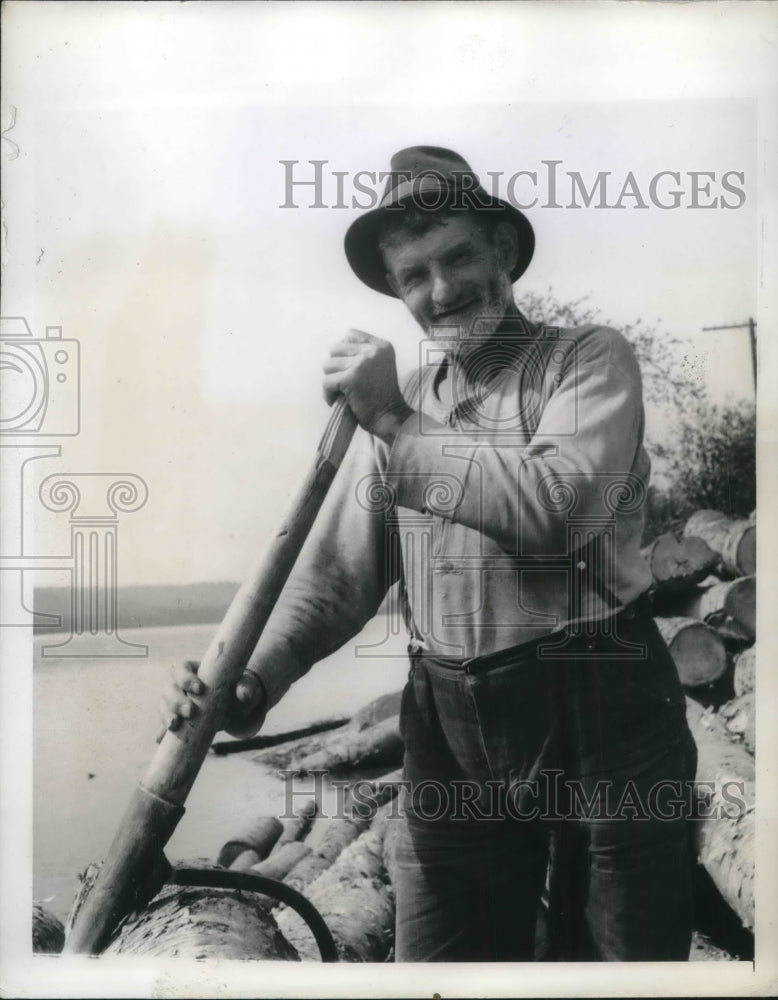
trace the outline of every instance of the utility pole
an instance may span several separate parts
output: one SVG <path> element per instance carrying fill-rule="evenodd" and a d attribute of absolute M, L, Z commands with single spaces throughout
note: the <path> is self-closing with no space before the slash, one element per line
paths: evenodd
<path fill-rule="evenodd" d="M 754 388 L 756 391 L 757 373 L 756 331 L 756 323 L 754 319 L 749 317 L 748 321 L 743 323 L 709 327 L 704 327 L 702 331 L 713 331 L 748 328 L 749 332 L 751 353 L 752 369 Z"/>

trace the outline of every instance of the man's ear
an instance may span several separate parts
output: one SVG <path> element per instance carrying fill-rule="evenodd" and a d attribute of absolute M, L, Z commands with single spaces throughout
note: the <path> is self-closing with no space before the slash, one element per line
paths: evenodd
<path fill-rule="evenodd" d="M 518 257 L 518 235 L 514 226 L 505 221 L 501 221 L 496 224 L 494 235 L 494 242 L 500 266 L 505 273 L 510 275 L 515 267 Z"/>

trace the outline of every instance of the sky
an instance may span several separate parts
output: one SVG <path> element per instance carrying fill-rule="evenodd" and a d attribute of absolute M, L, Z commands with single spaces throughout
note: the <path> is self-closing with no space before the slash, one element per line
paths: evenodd
<path fill-rule="evenodd" d="M 461 151 L 482 178 L 497 172 L 500 194 L 517 171 L 536 171 L 538 204 L 526 211 L 538 235 L 535 258 L 515 295 L 548 290 L 563 302 L 585 296 L 616 327 L 639 320 L 684 343 L 677 363 L 715 402 L 753 398 L 747 330 L 704 333 L 701 327 L 744 322 L 760 313 L 760 216 L 765 180 L 761 145 L 770 113 L 764 96 L 776 79 L 767 55 L 777 33 L 761 4 L 740 6 L 735 20 L 729 4 L 552 4 L 11 3 L 3 11 L 3 316 L 25 317 L 38 340 L 53 325 L 80 343 L 80 434 L 39 440 L 61 445 L 61 455 L 30 462 L 24 480 L 36 554 L 56 555 L 69 545 L 67 516 L 47 512 L 34 499 L 39 482 L 53 472 L 132 473 L 147 483 L 148 502 L 119 525 L 119 583 L 169 583 L 242 578 L 281 516 L 313 453 L 327 416 L 319 388 L 320 367 L 330 345 L 352 326 L 393 341 L 401 370 L 418 357 L 419 332 L 401 303 L 370 291 L 352 275 L 342 251 L 343 234 L 360 210 L 349 205 L 356 171 L 385 171 L 394 150 L 423 142 Z M 608 171 L 606 204 L 614 204 L 630 173 L 648 206 L 568 208 L 572 172 L 590 184 Z M 312 207 L 311 188 L 297 187 L 287 202 L 285 161 L 296 160 L 294 179 L 311 179 L 311 160 L 324 160 L 326 207 Z M 650 182 L 661 170 L 679 173 L 680 207 L 660 209 L 648 197 Z M 736 207 L 692 208 L 692 172 L 712 174 L 710 194 Z M 648 409 L 649 434 L 666 441 L 669 415 Z M 549 206 L 546 161 L 558 161 L 558 208 Z M 338 207 L 333 171 L 343 171 L 346 207 Z M 526 175 L 511 190 L 521 200 L 532 200 Z M 63 582 L 60 573 L 35 572 L 40 584 Z M 743 194 L 735 196 L 722 186 L 724 175 Z"/>

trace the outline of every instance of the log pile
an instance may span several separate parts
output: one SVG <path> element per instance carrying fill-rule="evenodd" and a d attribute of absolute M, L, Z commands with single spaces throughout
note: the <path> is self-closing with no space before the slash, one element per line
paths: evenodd
<path fill-rule="evenodd" d="M 723 679 L 717 690 L 734 693 L 733 680 L 736 659 L 754 643 L 756 635 L 756 588 L 755 565 L 756 528 L 754 519 L 732 520 L 715 511 L 698 511 L 689 518 L 680 537 L 662 535 L 642 551 L 654 578 L 651 593 L 657 624 L 673 655 L 684 686 L 696 696 Z M 746 657 L 741 672 L 745 676 L 753 661 Z"/>
<path fill-rule="evenodd" d="M 394 941 L 394 893 L 386 873 L 383 860 L 383 845 L 389 821 L 390 802 L 380 808 L 370 827 L 343 849 L 331 865 L 306 887 L 306 896 L 316 906 L 332 932 L 341 962 L 370 962 L 385 961 Z M 295 911 L 285 907 L 278 914 L 278 925 L 284 935 L 294 946 L 303 960 L 316 960 L 318 952 L 309 928 Z"/>
<path fill-rule="evenodd" d="M 375 795 L 372 800 L 364 787 L 359 803 L 347 796 L 343 815 L 330 820 L 318 844 L 311 842 L 317 803 L 311 798 L 293 820 L 269 822 L 274 817 L 261 817 L 248 831 L 224 846 L 218 857 L 231 860 L 230 869 L 246 854 L 260 852 L 265 856 L 246 870 L 272 877 L 304 892 L 327 923 L 341 962 L 386 961 L 394 942 L 394 891 L 385 867 L 384 840 L 393 820 L 393 798 L 399 788 L 395 774 L 373 783 Z M 273 896 L 247 890 L 166 884 L 147 906 L 125 918 L 114 933 L 104 954 L 276 960 L 281 961 L 320 960 L 320 950 L 309 926 L 296 911 Z M 69 927 L 100 869 L 93 865 L 82 875 L 82 884 L 68 920 Z M 43 925 L 50 923 L 50 916 L 36 906 L 35 933 L 41 939 Z M 49 945 L 39 944 L 39 950 L 61 950 L 62 940 Z M 200 861 L 195 867 L 213 867 Z"/>
<path fill-rule="evenodd" d="M 754 849 L 755 827 L 754 802 L 756 608 L 756 517 L 734 520 L 714 511 L 698 511 L 688 519 L 675 549 L 671 540 L 662 535 L 643 551 L 655 580 L 651 592 L 657 624 L 672 654 L 687 693 L 687 718 L 698 749 L 696 799 L 698 816 L 692 823 L 698 859 L 724 900 L 746 930 L 754 930 Z M 713 553 L 713 563 L 704 560 L 704 546 Z"/>
<path fill-rule="evenodd" d="M 696 537 L 703 540 L 718 555 L 722 572 L 734 576 L 745 576 L 754 575 L 756 570 L 756 529 L 755 518 L 739 519 L 734 520 L 719 512 L 701 509 L 691 516 L 685 525 L 683 533 L 684 538 Z"/>
<path fill-rule="evenodd" d="M 731 740 L 724 722 L 715 711 L 704 709 L 689 698 L 687 716 L 698 749 L 697 792 L 699 817 L 693 823 L 698 860 L 706 869 L 725 901 L 737 915 L 745 928 L 754 931 L 754 852 L 755 830 L 754 795 L 754 758 L 745 747 Z"/>

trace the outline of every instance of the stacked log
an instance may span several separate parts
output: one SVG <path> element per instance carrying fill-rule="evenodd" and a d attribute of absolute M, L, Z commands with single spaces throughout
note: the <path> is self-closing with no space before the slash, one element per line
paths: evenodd
<path fill-rule="evenodd" d="M 273 851 L 268 858 L 252 866 L 249 870 L 278 880 L 283 880 L 301 860 L 311 853 L 311 847 L 301 841 L 291 841 L 283 845 L 278 851 Z"/>
<path fill-rule="evenodd" d="M 321 843 L 315 848 L 290 871 L 286 880 L 293 888 L 302 891 L 331 865 L 338 855 L 367 828 L 369 822 L 347 817 L 340 817 L 330 821 L 327 831 Z"/>
<path fill-rule="evenodd" d="M 684 617 L 656 618 L 657 626 L 674 659 L 682 683 L 687 687 L 694 688 L 713 683 L 723 675 L 727 668 L 727 656 L 723 640 L 716 631 L 701 621 Z"/>
<path fill-rule="evenodd" d="M 755 516 L 733 520 L 716 511 L 703 510 L 695 513 L 686 521 L 681 539 L 669 534 L 662 534 L 643 550 L 655 580 L 651 592 L 658 625 L 674 657 L 683 684 L 699 698 L 703 691 L 716 690 L 715 698 L 731 697 L 735 660 L 756 638 Z M 745 679 L 751 661 L 747 656 L 741 671 Z"/>
<path fill-rule="evenodd" d="M 754 930 L 754 853 L 755 831 L 754 800 L 754 760 L 747 750 L 729 739 L 723 722 L 713 710 L 704 711 L 693 699 L 687 699 L 687 718 L 698 749 L 697 789 L 700 796 L 704 796 L 700 810 L 701 816 L 694 823 L 698 859 L 705 867 L 722 896 L 748 930 Z"/>
<path fill-rule="evenodd" d="M 253 754 L 251 759 L 269 768 L 291 770 L 302 774 L 318 771 L 336 772 L 354 769 L 358 767 L 397 766 L 402 762 L 403 746 L 399 731 L 399 712 L 400 692 L 393 692 L 368 704 L 344 726 L 334 730 L 296 739 L 281 745 L 264 749 Z"/>
<path fill-rule="evenodd" d="M 697 796 L 701 817 L 693 822 L 699 863 L 703 865 L 724 901 L 748 930 L 753 931 L 754 834 L 755 671 L 756 639 L 755 512 L 748 518 L 733 520 L 716 511 L 699 511 L 687 520 L 681 540 L 662 535 L 643 551 L 654 576 L 652 595 L 658 626 L 669 647 L 688 695 L 688 721 L 698 748 Z M 706 578 L 687 571 L 682 559 L 684 546 L 700 543 L 715 554 L 714 565 L 701 563 L 710 575 Z M 712 703 L 705 710 L 695 699 Z M 696 949 L 707 957 L 710 947 Z"/>
<path fill-rule="evenodd" d="M 719 557 L 726 573 L 736 576 L 745 576 L 754 575 L 756 568 L 756 530 L 755 519 L 740 519 L 734 520 L 719 512 L 708 510 L 700 510 L 691 516 L 684 527 L 684 537 L 696 537 L 702 539 Z"/>
<path fill-rule="evenodd" d="M 392 947 L 394 931 L 394 894 L 383 867 L 383 842 L 388 824 L 391 800 L 369 812 L 363 795 L 361 811 L 335 819 L 317 848 L 306 842 L 317 809 L 313 799 L 306 803 L 294 819 L 277 824 L 276 830 L 283 829 L 284 843 L 278 835 L 274 846 L 264 842 L 265 858 L 249 870 L 279 880 L 296 889 L 303 889 L 327 923 L 342 961 L 384 961 Z M 118 927 L 105 953 L 196 958 L 257 958 L 275 960 L 320 960 L 319 948 L 308 926 L 292 907 L 279 906 L 276 898 L 243 889 L 184 886 L 168 883 L 141 912 L 129 915 Z M 94 881 L 100 868 L 92 865 L 84 875 L 69 924 Z M 382 786 L 398 790 L 391 774 L 375 783 L 378 795 Z M 270 829 L 264 817 L 251 828 L 255 831 Z M 229 843 L 244 842 L 245 834 Z M 351 803 L 347 798 L 346 811 L 350 812 Z"/>
<path fill-rule="evenodd" d="M 755 713 L 754 694 L 752 690 L 722 705 L 718 710 L 718 714 L 724 723 L 725 728 L 730 739 L 734 742 L 742 742 L 745 747 L 753 755 L 755 751 Z"/>
<path fill-rule="evenodd" d="M 383 860 L 383 845 L 389 820 L 390 802 L 380 809 L 370 827 L 342 851 L 333 864 L 307 887 L 306 896 L 315 905 L 331 930 L 341 962 L 377 962 L 386 960 L 393 943 L 395 906 L 393 889 L 387 878 Z M 278 914 L 278 925 L 285 937 L 295 948 L 303 960 L 316 960 L 318 951 L 309 928 L 296 912 L 284 907 Z"/>
<path fill-rule="evenodd" d="M 270 853 L 275 853 L 291 843 L 302 841 L 310 831 L 314 820 L 318 813 L 318 805 L 315 798 L 309 798 L 301 807 L 294 816 L 282 821 L 282 832 L 273 846 Z"/>
<path fill-rule="evenodd" d="M 33 901 L 32 945 L 34 953 L 57 954 L 61 952 L 64 946 L 65 936 L 64 926 L 58 918 L 47 910 L 41 902 Z"/>
<path fill-rule="evenodd" d="M 222 848 L 217 859 L 217 864 L 224 867 L 247 868 L 268 856 L 283 830 L 282 822 L 275 816 L 263 816 L 258 818 L 240 834 L 225 844 Z"/>
<path fill-rule="evenodd" d="M 659 536 L 648 546 L 642 550 L 642 555 L 647 562 L 651 571 L 655 588 L 668 592 L 683 591 L 705 579 L 713 570 L 720 558 L 703 539 L 694 536 L 679 538 L 669 532 Z"/>
<path fill-rule="evenodd" d="M 735 696 L 740 696 L 753 691 L 755 687 L 756 644 L 740 652 L 734 659 L 733 684 Z"/>
<path fill-rule="evenodd" d="M 708 587 L 698 587 L 686 594 L 677 604 L 678 614 L 690 618 L 697 618 L 715 627 L 725 626 L 736 637 L 749 642 L 755 638 L 756 618 L 756 581 L 754 575 L 729 581 L 719 581 Z"/>

